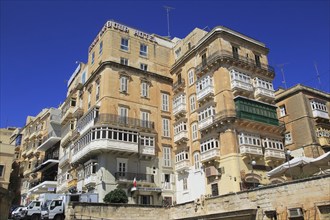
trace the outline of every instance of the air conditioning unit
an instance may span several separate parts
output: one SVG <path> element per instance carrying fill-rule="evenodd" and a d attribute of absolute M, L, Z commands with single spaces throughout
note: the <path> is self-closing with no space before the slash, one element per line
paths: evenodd
<path fill-rule="evenodd" d="M 292 208 L 294 209 L 289 209 L 289 217 L 291 218 L 298 217 L 302 217 L 303 215 L 302 209 L 300 208 Z"/>
<path fill-rule="evenodd" d="M 206 177 L 217 176 L 219 175 L 219 173 L 217 169 L 213 166 L 211 166 L 206 168 L 205 167 L 205 171 Z"/>

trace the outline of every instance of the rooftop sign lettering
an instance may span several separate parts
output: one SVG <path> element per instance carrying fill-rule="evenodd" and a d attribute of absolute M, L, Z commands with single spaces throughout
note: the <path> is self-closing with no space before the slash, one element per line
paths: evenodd
<path fill-rule="evenodd" d="M 107 21 L 106 23 L 101 30 L 90 46 L 89 49 L 89 53 L 99 41 L 100 37 L 102 37 L 106 30 L 111 29 L 118 30 L 125 33 L 129 33 L 131 28 L 122 24 L 112 21 Z M 152 42 L 156 42 L 155 38 L 151 35 L 138 30 L 133 29 L 134 31 L 134 36 L 138 37 L 142 39 L 151 41 Z"/>

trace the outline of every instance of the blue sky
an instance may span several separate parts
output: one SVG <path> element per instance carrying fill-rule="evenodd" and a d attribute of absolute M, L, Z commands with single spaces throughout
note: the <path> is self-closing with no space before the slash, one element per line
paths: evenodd
<path fill-rule="evenodd" d="M 43 108 L 56 107 L 65 100 L 66 88 L 66 82 L 76 67 L 75 61 L 86 61 L 89 46 L 106 21 L 112 19 L 144 31 L 167 36 L 166 10 L 162 7 L 166 5 L 176 8 L 170 12 L 170 28 L 171 36 L 184 37 L 196 27 L 210 29 L 218 25 L 222 25 L 264 42 L 270 50 L 269 57 L 269 64 L 275 67 L 276 75 L 274 82 L 275 88 L 282 86 L 282 75 L 277 65 L 285 63 L 284 68 L 286 82 L 288 87 L 301 83 L 330 92 L 329 59 L 330 1 L 180 1 L 62 1 L 12 1 L 1 1 L 0 59 L 1 79 L 0 84 L 1 98 L 0 127 L 13 126 L 24 126 L 27 115 L 37 115 Z M 318 83 L 314 62 L 316 62 L 322 84 Z"/>

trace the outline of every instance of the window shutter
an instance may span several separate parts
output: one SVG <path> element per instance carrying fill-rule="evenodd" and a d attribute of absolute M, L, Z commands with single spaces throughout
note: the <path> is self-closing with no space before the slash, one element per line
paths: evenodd
<path fill-rule="evenodd" d="M 174 183 L 174 175 L 172 174 L 170 174 L 170 182 L 173 183 Z"/>
<path fill-rule="evenodd" d="M 165 179 L 165 174 L 163 172 L 161 175 L 161 182 L 164 183 Z"/>

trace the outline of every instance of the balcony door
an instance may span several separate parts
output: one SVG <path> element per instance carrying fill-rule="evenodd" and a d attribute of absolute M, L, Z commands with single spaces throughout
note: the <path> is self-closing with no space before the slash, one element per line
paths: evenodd
<path fill-rule="evenodd" d="M 117 158 L 117 170 L 118 174 L 117 176 L 121 179 L 126 179 L 127 177 L 127 171 L 128 167 L 127 166 L 127 161 L 129 160 L 122 158 Z"/>
<path fill-rule="evenodd" d="M 118 110 L 119 116 L 119 123 L 122 124 L 127 124 L 128 122 L 128 108 L 124 107 L 119 107 L 119 112 Z"/>

